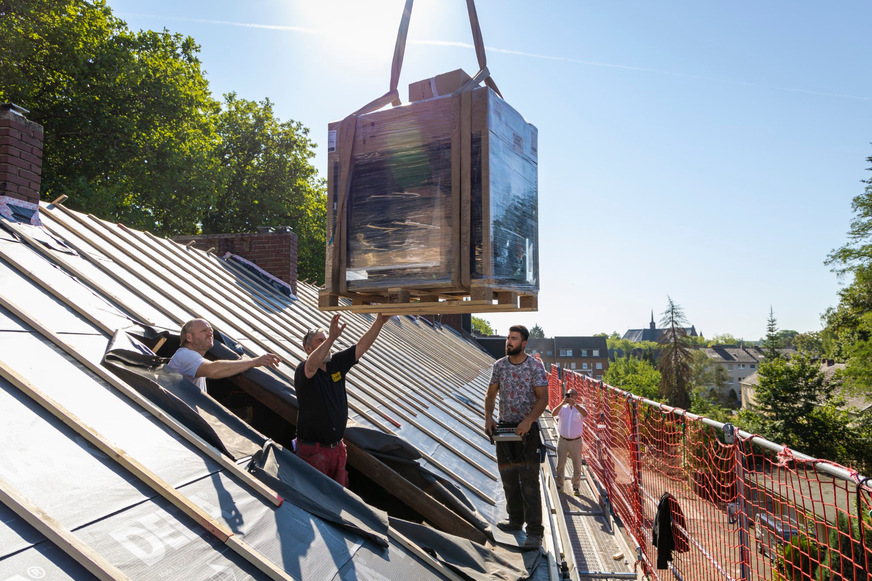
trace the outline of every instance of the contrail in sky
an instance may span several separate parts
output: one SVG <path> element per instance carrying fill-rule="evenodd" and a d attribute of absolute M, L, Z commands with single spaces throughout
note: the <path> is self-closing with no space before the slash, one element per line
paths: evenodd
<path fill-rule="evenodd" d="M 183 17 L 159 16 L 148 14 L 120 13 L 119 16 L 124 16 L 122 15 L 152 18 L 159 18 L 167 20 L 172 20 L 231 26 L 246 28 L 296 32 L 315 35 L 322 35 L 326 33 L 320 30 L 296 26 L 260 24 L 239 22 L 191 18 Z"/>
<path fill-rule="evenodd" d="M 543 60 L 559 61 L 590 66 L 620 69 L 702 80 L 744 86 L 765 86 L 758 83 L 745 82 L 656 69 L 611 63 L 592 61 L 567 57 L 530 53 L 521 51 L 491 47 L 486 47 L 487 52 L 491 52 L 514 55 Z M 872 101 L 872 97 L 867 97 L 794 88 L 778 87 L 783 91 L 804 93 L 814 95 L 852 99 L 857 100 Z M 445 46 L 474 49 L 474 45 L 468 43 L 444 41 L 410 41 L 410 44 Z"/>
<path fill-rule="evenodd" d="M 760 83 L 755 83 L 724 79 L 636 66 L 585 60 L 570 57 L 547 55 L 493 47 L 485 47 L 488 52 L 520 56 L 534 59 L 556 61 L 582 65 L 649 73 L 750 87 L 763 87 Z M 246 28 L 294 32 L 313 35 L 325 35 L 326 31 L 296 26 L 260 24 L 179 17 L 162 16 L 160 18 L 167 19 Z M 803 89 L 784 87 L 778 87 L 782 91 L 801 93 L 812 95 L 867 101 L 872 101 L 872 97 L 868 97 Z M 460 42 L 423 40 L 421 41 L 409 41 L 410 44 L 437 46 L 448 46 L 469 49 L 475 49 L 472 44 Z M 129 14 L 133 16 L 159 18 L 154 15 L 140 14 Z"/>

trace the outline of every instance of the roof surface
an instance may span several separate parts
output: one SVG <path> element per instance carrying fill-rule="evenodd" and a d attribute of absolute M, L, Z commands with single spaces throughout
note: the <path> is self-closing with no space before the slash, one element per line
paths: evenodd
<path fill-rule="evenodd" d="M 16 492 L 28 501 L 20 506 L 0 495 L 0 579 L 42 570 L 49 578 L 89 578 L 83 567 L 64 553 L 43 524 L 19 515 L 44 513 L 57 530 L 71 534 L 104 563 L 130 577 L 169 578 L 393 578 L 451 577 L 457 570 L 476 579 L 548 575 L 535 556 L 492 541 L 474 546 L 464 537 L 446 533 L 440 549 L 408 541 L 415 524 L 368 531 L 331 512 L 328 500 L 315 507 L 310 498 L 292 498 L 295 489 L 280 478 L 320 481 L 285 454 L 273 476 L 287 494 L 279 506 L 249 474 L 251 449 L 283 450 L 243 424 L 209 444 L 175 411 L 184 408 L 227 425 L 229 412 L 210 398 L 198 400 L 168 374 L 146 344 L 128 343 L 155 366 L 140 369 L 141 380 L 152 385 L 152 401 L 102 366 L 111 337 L 121 328 L 168 338 L 189 318 L 205 317 L 220 334 L 231 359 L 234 346 L 253 356 L 270 350 L 284 359 L 277 372 L 244 373 L 248 388 L 288 421 L 294 422 L 293 368 L 305 357 L 298 340 L 308 327 L 329 326 L 330 315 L 317 310 L 317 288 L 300 282 L 296 299 L 279 294 L 228 260 L 60 207 L 42 205 L 43 228 L 0 220 L 0 435 L 0 492 Z M 361 431 L 358 442 L 366 461 L 381 468 L 391 461 L 414 465 L 414 475 L 391 476 L 403 490 L 413 490 L 435 507 L 430 512 L 474 536 L 502 517 L 502 497 L 493 448 L 482 433 L 484 395 L 493 359 L 451 330 L 411 317 L 394 318 L 347 380 L 351 420 Z M 419 453 L 418 459 L 400 461 L 388 454 L 380 461 L 371 433 L 404 442 Z M 344 506 L 386 523 L 387 515 L 349 490 L 330 493 Z M 371 324 L 369 315 L 343 314 L 348 326 L 336 348 L 352 344 Z"/>

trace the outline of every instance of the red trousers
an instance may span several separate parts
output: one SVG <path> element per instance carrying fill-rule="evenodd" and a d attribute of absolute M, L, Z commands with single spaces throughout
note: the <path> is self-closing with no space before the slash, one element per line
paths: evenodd
<path fill-rule="evenodd" d="M 309 464 L 324 474 L 336 481 L 344 487 L 348 487 L 348 474 L 346 470 L 347 451 L 344 441 L 332 448 L 318 444 L 302 444 L 297 442 L 297 455 Z"/>

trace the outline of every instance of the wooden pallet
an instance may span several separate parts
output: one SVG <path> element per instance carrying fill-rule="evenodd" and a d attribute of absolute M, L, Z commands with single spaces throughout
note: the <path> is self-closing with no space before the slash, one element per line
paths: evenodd
<path fill-rule="evenodd" d="M 379 313 L 397 315 L 464 314 L 473 313 L 538 311 L 538 293 L 486 287 L 474 287 L 467 295 L 430 293 L 405 289 L 390 289 L 387 294 L 371 294 L 349 293 L 342 295 L 321 288 L 319 295 L 319 311 L 348 311 L 356 313 Z"/>

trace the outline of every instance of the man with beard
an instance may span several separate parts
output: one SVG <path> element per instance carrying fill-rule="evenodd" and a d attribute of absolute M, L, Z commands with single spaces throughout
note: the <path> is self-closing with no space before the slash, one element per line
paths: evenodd
<path fill-rule="evenodd" d="M 383 326 L 390 316 L 380 314 L 375 319 L 371 327 L 360 339 L 357 344 L 331 356 L 330 350 L 347 325 L 340 323 L 340 315 L 333 316 L 328 333 L 323 329 L 311 329 L 303 336 L 302 344 L 309 358 L 296 368 L 294 380 L 299 411 L 298 416 L 296 450 L 299 457 L 326 475 L 332 478 L 344 486 L 348 486 L 348 475 L 346 469 L 347 450 L 343 440 L 348 417 L 348 407 L 345 381 L 347 372 L 357 363 L 374 342 Z"/>
<path fill-rule="evenodd" d="M 196 385 L 203 393 L 207 392 L 206 379 L 219 379 L 242 373 L 254 367 L 265 366 L 276 368 L 281 360 L 277 355 L 268 353 L 256 358 L 244 358 L 237 360 L 222 360 L 208 361 L 204 356 L 213 345 L 214 339 L 213 330 L 208 322 L 202 319 L 194 319 L 184 324 L 180 333 L 180 346 L 166 366 L 179 372 L 187 379 Z"/>
<path fill-rule="evenodd" d="M 540 441 L 538 418 L 546 408 L 548 401 L 548 378 L 541 361 L 526 354 L 524 350 L 530 333 L 523 325 L 511 326 L 506 341 L 506 356 L 495 363 L 485 401 L 485 432 L 491 434 L 495 425 L 493 414 L 496 398 L 499 393 L 499 422 L 516 426 L 515 433 L 522 437 L 521 441 L 496 441 L 498 467 L 505 493 L 508 519 L 497 524 L 501 530 L 509 532 L 520 531 L 526 522 L 525 548 L 537 548 L 541 546 L 543 534 L 539 471 L 540 457 L 539 453 Z"/>

